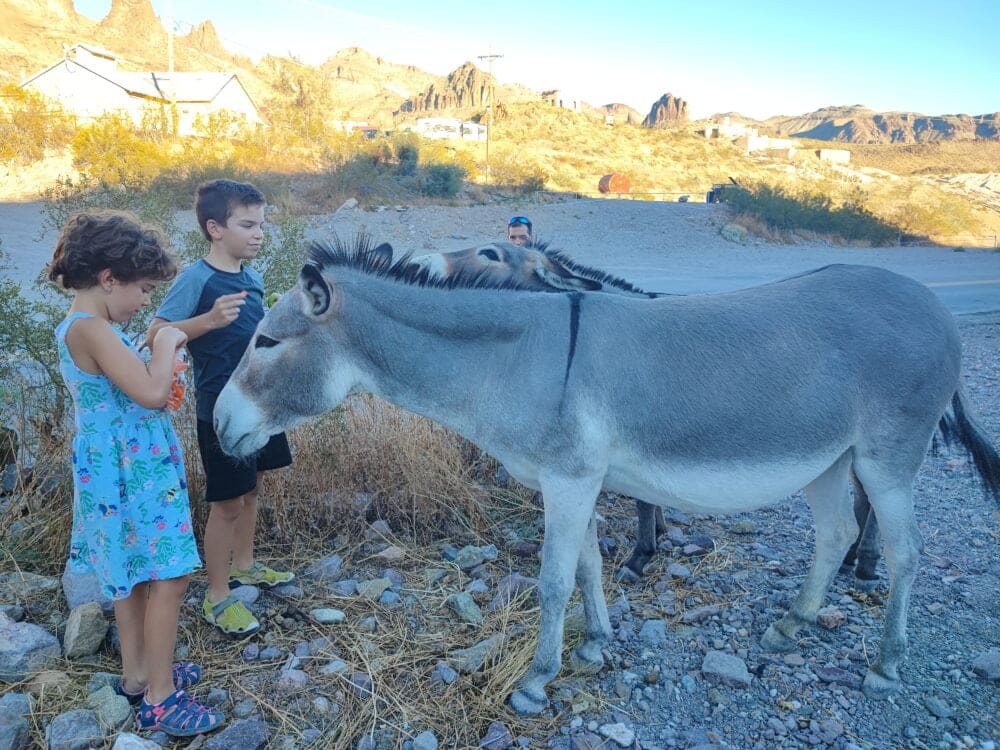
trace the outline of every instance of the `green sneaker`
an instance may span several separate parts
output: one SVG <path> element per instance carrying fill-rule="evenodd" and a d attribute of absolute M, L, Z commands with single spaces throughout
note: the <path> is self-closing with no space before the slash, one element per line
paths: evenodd
<path fill-rule="evenodd" d="M 205 620 L 218 628 L 227 635 L 235 637 L 242 637 L 257 632 L 260 628 L 259 622 L 244 604 L 231 595 L 219 602 L 215 603 L 210 602 L 206 593 L 202 606 L 202 612 Z"/>
<path fill-rule="evenodd" d="M 240 585 L 253 585 L 268 589 L 293 582 L 296 577 L 294 573 L 286 571 L 278 571 L 255 561 L 249 570 L 241 570 L 234 567 L 230 572 L 229 584 L 231 588 Z"/>

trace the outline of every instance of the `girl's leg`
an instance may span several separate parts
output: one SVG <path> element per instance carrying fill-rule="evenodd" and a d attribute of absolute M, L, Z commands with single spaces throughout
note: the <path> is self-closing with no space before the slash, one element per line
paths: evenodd
<path fill-rule="evenodd" d="M 146 685 L 148 668 L 145 656 L 144 624 L 146 616 L 147 598 L 149 591 L 149 584 L 144 582 L 136 585 L 128 597 L 114 602 L 115 619 L 118 627 L 123 671 L 123 688 L 130 692 L 137 692 Z"/>
<path fill-rule="evenodd" d="M 150 582 L 144 627 L 145 649 L 145 660 L 148 678 L 146 700 L 150 704 L 160 703 L 175 691 L 172 673 L 173 655 L 176 642 L 179 610 L 188 585 L 188 576 Z"/>

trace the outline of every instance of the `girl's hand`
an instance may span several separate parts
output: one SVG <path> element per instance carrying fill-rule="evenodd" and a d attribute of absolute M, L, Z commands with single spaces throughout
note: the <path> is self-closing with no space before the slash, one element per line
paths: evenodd
<path fill-rule="evenodd" d="M 187 334 L 175 327 L 167 325 L 158 329 L 153 341 L 153 347 L 154 349 L 160 346 L 165 347 L 170 351 L 174 351 L 184 345 L 187 340 Z"/>

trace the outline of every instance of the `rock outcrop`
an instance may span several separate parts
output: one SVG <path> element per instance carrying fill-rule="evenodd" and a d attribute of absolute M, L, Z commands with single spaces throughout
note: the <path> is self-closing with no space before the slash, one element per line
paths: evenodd
<path fill-rule="evenodd" d="M 1000 112 L 975 115 L 962 114 L 931 116 L 910 112 L 893 112 L 879 113 L 859 105 L 839 107 L 827 107 L 800 116 L 768 118 L 766 125 L 774 128 L 778 135 L 854 143 L 919 143 L 949 140 L 1000 139 Z"/>
<path fill-rule="evenodd" d="M 481 71 L 470 62 L 466 62 L 447 76 L 443 86 L 433 83 L 428 88 L 404 103 L 401 111 L 420 112 L 484 107 L 488 100 L 491 76 Z"/>
<path fill-rule="evenodd" d="M 688 122 L 687 102 L 671 93 L 666 93 L 652 105 L 651 110 L 642 123 L 643 127 L 656 128 L 664 128 Z"/>
<path fill-rule="evenodd" d="M 643 117 L 639 112 L 625 104 L 619 103 L 610 103 L 601 106 L 599 109 L 605 113 L 613 116 L 615 124 L 619 124 L 624 123 L 636 125 L 641 125 L 643 121 Z"/>

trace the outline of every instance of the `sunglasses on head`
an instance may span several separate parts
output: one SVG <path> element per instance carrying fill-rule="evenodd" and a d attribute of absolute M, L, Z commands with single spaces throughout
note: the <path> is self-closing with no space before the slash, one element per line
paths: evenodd
<path fill-rule="evenodd" d="M 527 217 L 521 216 L 513 216 L 508 222 L 508 226 L 522 225 L 531 226 L 531 221 Z"/>

